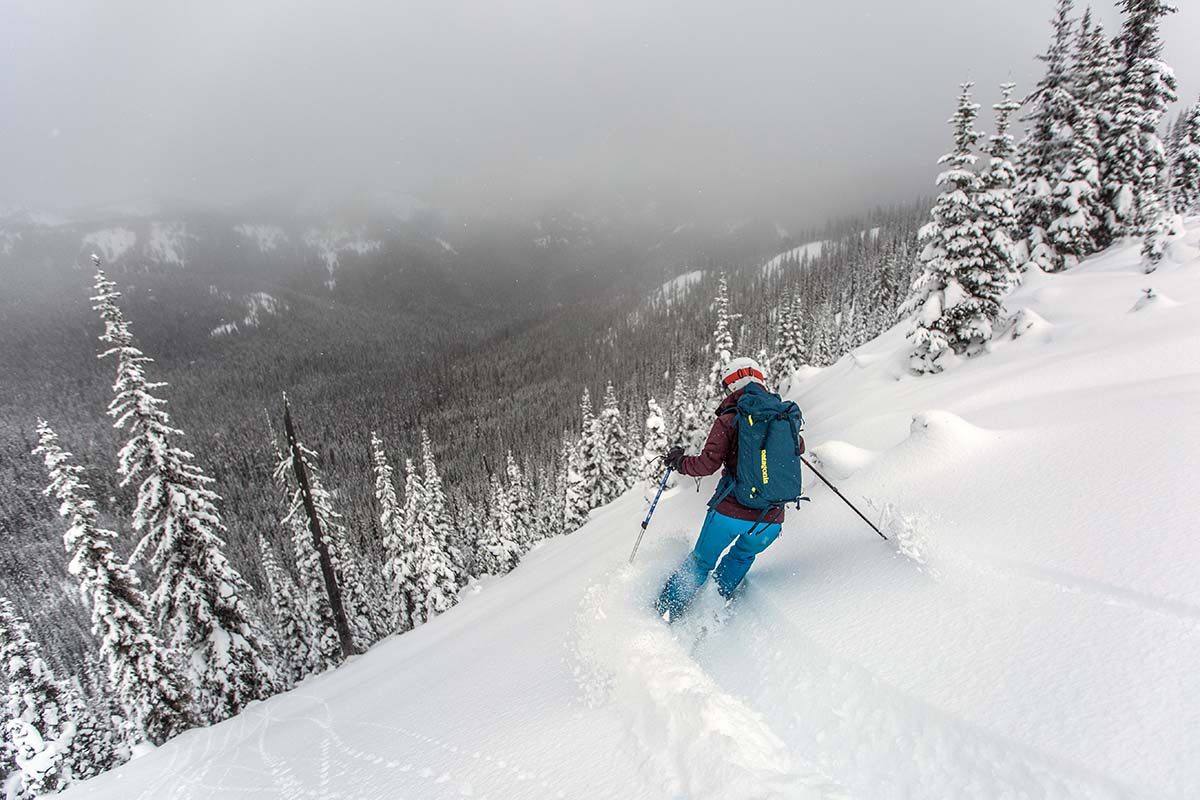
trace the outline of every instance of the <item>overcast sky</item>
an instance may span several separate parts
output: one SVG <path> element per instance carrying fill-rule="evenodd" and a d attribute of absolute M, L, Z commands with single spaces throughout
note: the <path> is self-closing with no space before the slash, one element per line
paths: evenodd
<path fill-rule="evenodd" d="M 297 0 L 0 0 L 0 206 L 63 207 L 160 197 L 222 205 L 317 188 L 343 192 L 360 186 L 413 194 L 439 204 L 525 208 L 573 191 L 619 192 L 632 199 L 693 200 L 699 209 L 730 217 L 759 212 L 813 219 L 932 191 L 933 161 L 947 148 L 957 82 L 975 79 L 985 106 L 996 100 L 995 84 L 1010 78 L 1027 90 L 1039 72 L 1034 56 L 1048 44 L 1053 0 L 860 0 L 856 2 L 692 0 L 670 3 L 641 0 L 450 0 L 311 3 Z M 1187 5 L 1166 24 L 1167 60 L 1176 68 L 1185 99 L 1200 91 L 1200 12 Z M 1112 32 L 1118 13 L 1107 0 L 1097 10 Z"/>

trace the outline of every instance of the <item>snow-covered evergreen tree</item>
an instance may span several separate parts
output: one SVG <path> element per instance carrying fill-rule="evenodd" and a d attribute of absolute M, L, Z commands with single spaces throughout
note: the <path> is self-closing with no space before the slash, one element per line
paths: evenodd
<path fill-rule="evenodd" d="M 852 306 L 840 312 L 837 317 L 837 329 L 835 343 L 837 357 L 851 351 L 854 346 L 854 340 L 853 331 L 855 322 L 854 318 L 856 309 Z"/>
<path fill-rule="evenodd" d="M 594 413 L 589 391 L 586 386 L 583 390 L 580 403 L 581 429 L 585 435 L 589 429 L 594 418 Z"/>
<path fill-rule="evenodd" d="M 979 197 L 980 222 L 983 226 L 983 234 L 989 245 L 986 255 L 990 268 L 1004 272 L 1009 286 L 1021 281 L 1012 233 L 1016 228 L 1016 207 L 1013 194 L 1016 183 L 1016 170 L 1013 166 L 1013 134 L 1009 132 L 1009 119 L 1022 105 L 1013 100 L 1014 83 L 1002 83 L 1000 87 L 1001 101 L 992 106 L 996 113 L 996 132 L 990 137 L 986 153 L 989 157 L 988 165 L 979 177 L 983 184 L 983 191 Z"/>
<path fill-rule="evenodd" d="M 769 383 L 774 375 L 773 362 L 770 353 L 766 347 L 761 347 L 758 351 L 755 357 L 761 367 L 765 378 Z"/>
<path fill-rule="evenodd" d="M 457 600 L 458 578 L 447 549 L 447 538 L 449 531 L 445 514 L 445 502 L 430 451 L 424 454 L 426 469 L 422 476 L 411 460 L 406 462 L 406 477 L 402 518 L 399 524 L 404 533 L 407 561 L 404 566 L 411 574 L 407 596 L 411 605 L 411 622 L 414 626 L 451 607 Z M 435 484 L 429 483 L 432 475 Z"/>
<path fill-rule="evenodd" d="M 490 482 L 489 504 L 487 519 L 481 532 L 476 551 L 476 561 L 482 574 L 500 575 L 511 571 L 518 563 L 521 553 L 521 548 L 516 536 L 515 525 L 510 512 L 510 506 L 505 487 L 497 475 L 492 475 Z"/>
<path fill-rule="evenodd" d="M 700 452 L 705 442 L 710 429 L 713 415 L 718 404 L 724 397 L 724 391 L 719 382 L 715 387 L 711 385 L 706 376 L 702 374 L 692 399 L 691 410 L 687 420 L 690 427 L 690 441 L 684 444 L 685 448 L 694 453 Z"/>
<path fill-rule="evenodd" d="M 1186 109 L 1181 116 L 1176 133 L 1176 142 L 1171 173 L 1172 179 L 1172 199 L 1176 213 L 1200 213 L 1200 102 Z"/>
<path fill-rule="evenodd" d="M 90 778 L 114 765 L 116 756 L 111 738 L 86 706 L 78 692 L 71 685 L 57 679 L 41 656 L 39 646 L 31 639 L 28 625 L 18 617 L 8 598 L 0 597 L 0 676 L 6 685 L 1 716 L 4 724 L 5 746 L 12 752 L 21 771 L 26 797 L 61 791 L 75 781 Z"/>
<path fill-rule="evenodd" d="M 1015 196 L 1019 232 L 1027 242 L 1026 248 L 1030 262 L 1047 271 L 1061 270 L 1094 250 L 1100 214 L 1099 132 L 1095 118 L 1076 98 L 1074 80 L 1079 68 L 1071 61 L 1071 45 L 1075 22 L 1071 15 L 1074 0 L 1057 0 L 1054 24 L 1054 35 L 1048 51 L 1039 57 L 1047 65 L 1045 74 L 1028 100 L 1033 105 L 1026 136 L 1020 146 Z"/>
<path fill-rule="evenodd" d="M 511 450 L 506 453 L 505 473 L 506 479 L 506 495 L 509 505 L 509 514 L 512 520 L 515 536 L 523 551 L 527 550 L 540 538 L 537 528 L 532 501 L 532 488 L 527 476 L 517 462 Z"/>
<path fill-rule="evenodd" d="M 917 314 L 909 337 L 915 344 L 909 366 L 918 373 L 942 371 L 941 358 L 948 352 L 970 355 L 978 352 L 991 337 L 993 323 L 1001 313 L 999 299 L 1007 280 L 1007 273 L 987 261 L 986 254 L 990 245 L 979 222 L 981 181 L 970 169 L 976 158 L 972 150 L 981 135 L 973 126 L 979 105 L 972 101 L 969 82 L 963 84 L 956 113 L 949 121 L 954 129 L 954 149 L 938 161 L 949 166 L 937 179 L 943 189 L 931 213 L 932 219 L 922 232 L 925 245 L 920 258 L 922 267 L 902 312 Z"/>
<path fill-rule="evenodd" d="M 777 390 L 784 393 L 790 388 L 792 380 L 796 372 L 807 363 L 807 358 L 802 329 L 803 308 L 798 294 L 785 295 L 779 310 L 779 319 L 777 327 L 777 342 L 776 347 L 778 370 Z"/>
<path fill-rule="evenodd" d="M 588 418 L 589 404 L 585 403 L 585 425 L 577 450 L 577 468 L 587 499 L 586 504 L 589 509 L 601 506 L 616 498 L 630 486 L 631 457 L 628 449 L 627 438 L 621 419 L 620 409 L 613 386 L 609 384 L 606 389 L 603 408 L 599 416 Z"/>
<path fill-rule="evenodd" d="M 810 343 L 811 362 L 816 366 L 828 366 L 836 361 L 836 346 L 837 326 L 836 315 L 831 301 L 825 301 L 818 306 L 809 321 L 810 332 L 807 338 Z"/>
<path fill-rule="evenodd" d="M 414 462 L 407 458 L 404 465 L 405 477 L 403 493 L 404 499 L 399 518 L 395 524 L 403 533 L 407 578 L 407 585 L 399 589 L 410 609 L 410 626 L 414 627 L 426 622 L 423 563 L 426 533 L 421 527 L 425 498 L 420 474 Z"/>
<path fill-rule="evenodd" d="M 92 631 L 99 644 L 99 656 L 107 678 L 106 688 L 120 709 L 126 726 L 122 736 L 132 744 L 147 740 L 157 745 L 194 724 L 190 707 L 189 687 L 176 662 L 176 656 L 163 647 L 147 614 L 147 603 L 135 573 L 114 555 L 110 542 L 117 534 L 100 526 L 98 508 L 82 478 L 83 468 L 72 461 L 72 455 L 60 446 L 56 432 L 43 420 L 38 421 L 39 444 L 33 454 L 42 456 L 50 481 L 44 493 L 59 500 L 59 514 L 69 522 L 63 543 L 71 557 L 67 570 L 78 579 L 82 600 L 91 609 Z"/>
<path fill-rule="evenodd" d="M 466 583 L 466 547 L 461 534 L 455 525 L 452 516 L 451 506 L 438 468 L 431 438 L 426 430 L 421 429 L 421 467 L 424 490 L 427 498 L 426 508 L 429 515 L 429 525 L 435 540 L 439 543 L 450 563 L 455 575 L 453 592 Z"/>
<path fill-rule="evenodd" d="M 1109 141 L 1112 135 L 1112 107 L 1116 101 L 1118 63 L 1117 50 L 1104 34 L 1104 25 L 1092 17 L 1092 9 L 1088 7 L 1079 23 L 1079 34 L 1075 39 L 1075 50 L 1070 81 L 1073 96 L 1079 111 L 1079 123 L 1075 128 L 1081 141 L 1074 145 L 1075 174 L 1084 176 L 1087 185 L 1079 187 L 1073 192 L 1087 212 L 1087 217 L 1075 229 L 1091 229 L 1086 242 L 1091 252 L 1108 247 L 1113 240 L 1109 224 L 1111 215 L 1104 191 L 1105 176 L 1108 172 Z M 1094 163 L 1094 177 L 1090 168 Z"/>
<path fill-rule="evenodd" d="M 1049 230 L 1054 246 L 1062 258 L 1061 267 L 1067 268 L 1076 264 L 1079 260 L 1096 251 L 1099 232 L 1102 226 L 1103 211 L 1099 208 L 1102 196 L 1100 187 L 1099 168 L 1096 154 L 1099 144 L 1095 124 L 1084 116 L 1081 109 L 1071 142 L 1068 159 L 1053 188 L 1054 219 Z"/>
<path fill-rule="evenodd" d="M 589 509 L 587 488 L 580 467 L 579 448 L 569 435 L 565 435 L 560 450 L 560 479 L 562 498 L 562 530 L 567 533 L 573 532 L 586 523 Z"/>
<path fill-rule="evenodd" d="M 1112 129 L 1105 155 L 1106 167 L 1104 189 L 1109 208 L 1108 227 L 1113 236 L 1142 235 L 1152 239 L 1160 235 L 1165 225 L 1163 218 L 1166 211 L 1161 185 L 1166 171 L 1166 153 L 1157 130 L 1168 105 L 1176 99 L 1177 81 L 1171 68 L 1162 60 L 1161 19 L 1177 9 L 1161 0 L 1121 0 L 1118 4 L 1126 16 L 1119 36 L 1122 58 L 1112 111 Z M 1149 269 L 1156 263 L 1155 253 L 1162 250 L 1149 240 L 1144 252 Z"/>
<path fill-rule="evenodd" d="M 482 509 L 482 505 L 469 499 L 457 498 L 454 513 L 457 540 L 462 550 L 460 554 L 464 571 L 458 576 L 459 586 L 465 586 L 477 575 L 481 574 L 476 559 L 476 553 L 482 530 L 486 522 L 486 514 Z"/>
<path fill-rule="evenodd" d="M 562 528 L 564 500 L 562 487 L 558 481 L 556 472 L 544 466 L 539 466 L 535 483 L 537 501 L 535 509 L 535 520 L 541 538 L 552 538 L 564 532 Z"/>
<path fill-rule="evenodd" d="M 613 384 L 609 383 L 606 387 L 603 408 L 599 417 L 601 444 L 605 457 L 603 463 L 607 470 L 600 478 L 606 484 L 603 493 L 605 503 L 617 498 L 631 486 L 637 475 L 637 471 L 634 464 L 634 456 L 629 447 L 629 437 L 624 426 L 620 407 Z"/>
<path fill-rule="evenodd" d="M 725 273 L 720 273 L 717 294 L 714 300 L 714 308 L 716 316 L 716 322 L 711 341 L 712 364 L 710 369 L 706 392 L 699 400 L 704 406 L 714 402 L 720 393 L 720 382 L 725 367 L 733 357 L 734 342 L 731 330 L 732 317 L 730 311 L 728 281 Z"/>
<path fill-rule="evenodd" d="M 309 639 L 311 632 L 304 615 L 304 605 L 299 588 L 293 579 L 279 563 L 273 549 L 264 536 L 259 535 L 259 546 L 262 568 L 267 584 L 271 613 L 274 623 L 276 662 L 276 669 L 282 688 L 289 689 L 309 673 L 309 665 L 313 657 L 308 651 L 313 643 Z"/>
<path fill-rule="evenodd" d="M 193 455 L 172 442 L 183 433 L 171 425 L 162 400 L 151 393 L 164 384 L 148 382 L 144 367 L 152 361 L 136 348 L 129 327 L 116 301 L 121 297 L 113 282 L 97 269 L 95 306 L 106 326 L 100 340 L 109 346 L 100 356 L 117 358 L 117 374 L 109 412 L 118 428 L 128 428 L 130 437 L 120 451 L 118 468 L 125 486 L 140 478 L 132 525 L 142 536 L 131 561 L 146 561 L 155 572 L 157 584 L 150 596 L 151 608 L 166 634 L 169 646 L 180 653 L 193 685 L 193 695 L 200 718 L 214 722 L 236 714 L 249 702 L 270 696 L 276 689 L 268 644 L 246 599 L 250 589 L 225 557 L 221 535 L 225 530 L 217 507 L 220 497 L 210 488 L 212 481 L 193 461 Z"/>
<path fill-rule="evenodd" d="M 379 505 L 382 542 L 386 560 L 382 569 L 388 600 L 391 629 L 400 632 L 408 631 L 416 624 L 414 613 L 418 605 L 418 577 L 415 563 L 416 549 L 411 530 L 404 523 L 405 514 L 396 491 L 393 477 L 394 471 L 384 450 L 382 441 L 376 432 L 371 432 L 371 442 L 375 474 L 375 495 Z M 406 483 L 415 482 L 415 468 L 410 460 L 406 465 Z"/>
<path fill-rule="evenodd" d="M 1176 6 L 1162 0 L 1118 0 L 1117 5 L 1125 14 L 1119 38 L 1122 44 L 1126 68 L 1131 67 L 1138 61 L 1147 58 L 1156 59 L 1161 57 L 1163 44 L 1161 36 L 1160 25 L 1163 18 L 1178 11 Z"/>
<path fill-rule="evenodd" d="M 651 397 L 647 400 L 648 411 L 645 423 L 646 434 L 640 461 L 641 478 L 652 491 L 658 485 L 664 471 L 662 456 L 672 447 L 667 434 L 664 413 L 655 399 Z"/>
<path fill-rule="evenodd" d="M 683 376 L 677 376 L 668 410 L 669 418 L 669 428 L 667 432 L 670 446 L 680 446 L 686 448 L 697 448 L 696 439 L 702 443 L 707 431 L 702 429 L 702 425 L 697 408 L 697 403 L 700 395 L 693 396 L 689 393 Z"/>

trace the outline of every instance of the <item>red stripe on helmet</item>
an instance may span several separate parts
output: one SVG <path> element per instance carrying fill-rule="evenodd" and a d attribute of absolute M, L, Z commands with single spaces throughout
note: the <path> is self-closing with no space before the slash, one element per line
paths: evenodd
<path fill-rule="evenodd" d="M 727 386 L 746 377 L 751 377 L 755 378 L 759 381 L 765 383 L 765 379 L 763 375 L 759 370 L 749 367 L 744 367 L 726 376 L 723 380 L 723 384 Z"/>

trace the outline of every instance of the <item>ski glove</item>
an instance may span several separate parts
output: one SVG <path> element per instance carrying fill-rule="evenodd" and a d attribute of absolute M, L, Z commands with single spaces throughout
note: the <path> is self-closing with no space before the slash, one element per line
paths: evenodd
<path fill-rule="evenodd" d="M 674 471 L 678 471 L 685 454 L 684 448 L 680 446 L 674 446 L 662 458 L 664 465 Z"/>

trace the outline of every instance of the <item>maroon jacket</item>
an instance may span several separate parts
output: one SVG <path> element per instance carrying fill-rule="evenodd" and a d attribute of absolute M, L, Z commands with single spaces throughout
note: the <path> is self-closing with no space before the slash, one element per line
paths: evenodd
<path fill-rule="evenodd" d="M 724 474 L 736 475 L 737 457 L 736 415 L 733 411 L 744 390 L 740 390 L 725 397 L 716 409 L 716 418 L 700 454 L 696 456 L 686 456 L 681 461 L 678 471 L 686 475 L 697 477 L 711 475 L 724 465 Z M 758 521 L 763 511 L 744 507 L 730 494 L 715 508 L 718 513 L 732 518 L 751 521 Z M 782 523 L 785 511 L 781 507 L 774 512 L 768 511 L 761 521 L 765 524 Z M 801 453 L 805 452 L 805 444 L 802 435 L 799 441 Z"/>

